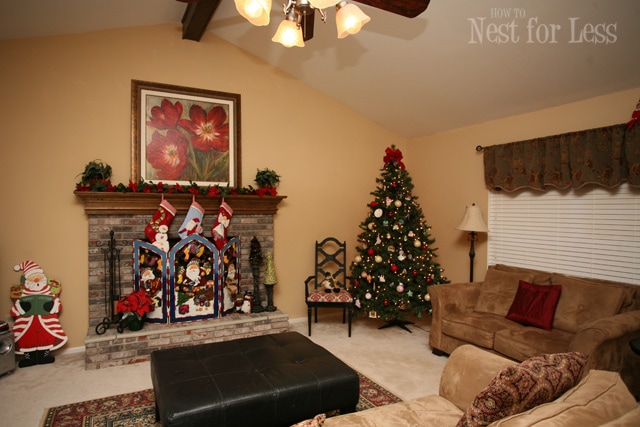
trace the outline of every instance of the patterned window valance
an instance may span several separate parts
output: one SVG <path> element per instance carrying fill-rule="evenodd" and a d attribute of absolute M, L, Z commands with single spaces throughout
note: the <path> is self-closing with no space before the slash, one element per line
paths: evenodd
<path fill-rule="evenodd" d="M 498 189 L 513 191 L 525 188 L 545 191 L 549 186 L 561 189 L 581 187 L 588 184 L 594 184 L 613 188 L 626 180 L 630 185 L 640 187 L 640 124 L 629 128 L 627 124 L 611 126 L 499 145 L 483 147 L 485 182 L 489 189 Z"/>

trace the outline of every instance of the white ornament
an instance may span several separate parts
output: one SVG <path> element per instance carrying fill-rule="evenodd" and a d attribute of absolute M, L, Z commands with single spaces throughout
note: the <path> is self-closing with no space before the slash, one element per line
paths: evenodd
<path fill-rule="evenodd" d="M 381 263 L 383 259 L 382 258 L 380 255 L 376 255 L 374 259 L 376 263 Z"/>
<path fill-rule="evenodd" d="M 429 294 L 425 294 L 424 300 L 425 299 L 426 301 L 430 301 L 431 299 L 431 298 Z"/>
<path fill-rule="evenodd" d="M 399 207 L 398 208 L 402 206 L 402 202 L 400 200 L 396 200 L 394 203 L 395 207 Z"/>
<path fill-rule="evenodd" d="M 365 298 L 369 300 L 369 299 L 373 298 L 372 297 L 371 293 L 367 292 L 365 295 Z"/>
<path fill-rule="evenodd" d="M 374 215 L 376 218 L 380 218 L 383 214 L 383 213 L 382 209 L 379 208 L 374 211 Z"/>
<path fill-rule="evenodd" d="M 396 289 L 397 289 L 397 291 L 401 293 L 402 292 L 404 291 L 404 286 L 401 284 L 399 284 Z"/>
<path fill-rule="evenodd" d="M 356 264 L 357 263 L 360 263 L 362 261 L 362 257 L 359 255 L 357 255 L 354 260 Z"/>
<path fill-rule="evenodd" d="M 415 240 L 414 243 L 414 247 L 416 247 L 416 248 L 421 246 L 421 244 L 422 244 L 420 240 Z"/>

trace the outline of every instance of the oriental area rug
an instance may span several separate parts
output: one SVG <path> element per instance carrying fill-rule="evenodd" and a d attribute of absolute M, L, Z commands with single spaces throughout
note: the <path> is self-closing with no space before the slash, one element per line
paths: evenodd
<path fill-rule="evenodd" d="M 155 398 L 153 389 L 141 391 L 60 406 L 47 409 L 40 427 L 143 427 L 156 426 L 155 419 Z M 360 381 L 360 396 L 356 410 L 360 411 L 401 401 L 400 398 L 365 376 L 358 373 Z M 335 415 L 332 413 L 327 416 Z"/>

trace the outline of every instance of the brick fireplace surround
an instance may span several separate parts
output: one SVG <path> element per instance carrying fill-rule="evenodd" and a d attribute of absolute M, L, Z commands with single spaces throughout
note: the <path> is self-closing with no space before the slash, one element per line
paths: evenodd
<path fill-rule="evenodd" d="M 123 295 L 129 293 L 133 287 L 133 240 L 145 239 L 144 230 L 161 201 L 161 194 L 126 193 L 76 192 L 76 196 L 83 200 L 88 220 L 89 233 L 88 242 L 89 276 L 89 328 L 85 341 L 85 369 L 90 370 L 147 361 L 152 351 L 165 348 L 220 341 L 279 332 L 288 330 L 288 315 L 280 311 L 245 314 L 230 314 L 221 318 L 168 324 L 146 323 L 142 331 L 118 333 L 114 324 L 102 336 L 96 333 L 96 327 L 108 314 L 105 305 L 105 294 L 109 290 L 104 251 L 108 246 L 112 229 L 117 247 L 120 251 L 120 279 Z M 228 236 L 239 236 L 241 256 L 240 284 L 243 291 L 253 291 L 253 278 L 249 261 L 250 240 L 255 236 L 260 242 L 263 254 L 273 250 L 274 232 L 274 217 L 277 212 L 277 204 L 287 196 L 260 197 L 252 195 L 224 197 L 234 211 L 228 230 Z M 178 238 L 177 232 L 192 201 L 191 194 L 165 194 L 164 197 L 178 210 L 169 230 L 169 238 Z M 205 236 L 210 238 L 210 230 L 217 214 L 222 199 L 202 196 L 196 196 L 197 200 L 205 210 L 203 226 Z M 266 306 L 266 291 L 261 284 L 261 298 Z"/>

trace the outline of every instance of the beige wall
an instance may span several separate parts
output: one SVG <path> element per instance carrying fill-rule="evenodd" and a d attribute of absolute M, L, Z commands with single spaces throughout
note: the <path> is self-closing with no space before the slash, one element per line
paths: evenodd
<path fill-rule="evenodd" d="M 483 183 L 483 156 L 475 150 L 476 145 L 487 146 L 627 122 L 640 96 L 640 87 L 634 89 L 557 107 L 455 130 L 410 141 L 407 152 L 407 165 L 416 186 L 416 192 L 439 249 L 439 259 L 449 279 L 456 282 L 469 280 L 469 244 L 466 233 L 454 229 L 461 221 L 466 205 L 473 203 L 481 207 L 487 223 L 488 192 Z M 477 243 L 474 267 L 474 281 L 483 280 L 486 269 L 488 234 L 481 234 Z"/>
<path fill-rule="evenodd" d="M 331 235 L 347 240 L 352 249 L 386 147 L 393 143 L 404 149 L 406 142 L 323 95 L 208 33 L 200 43 L 182 40 L 180 26 L 168 25 L 58 37 L 0 42 L 0 93 L 4 94 L 0 107 L 3 164 L 0 175 L 4 190 L 0 220 L 0 315 L 4 320 L 10 309 L 9 289 L 21 276 L 11 268 L 27 258 L 40 263 L 49 277 L 63 282 L 61 322 L 70 339 L 68 347 L 82 346 L 88 328 L 87 261 L 87 218 L 73 191 L 77 176 L 87 162 L 98 157 L 114 167 L 114 182 L 127 182 L 130 177 L 130 80 L 137 79 L 241 94 L 242 120 L 242 185 L 252 185 L 256 170 L 269 166 L 283 176 L 279 192 L 286 196 L 275 219 L 276 236 L 275 259 L 279 282 L 275 291 L 275 304 L 295 318 L 305 316 L 303 280 L 313 272 L 313 241 Z"/>
<path fill-rule="evenodd" d="M 283 175 L 279 192 L 286 196 L 275 219 L 276 237 L 275 257 L 278 280 L 274 302 L 293 318 L 307 316 L 303 298 L 303 280 L 312 272 L 314 240 L 331 235 L 348 241 L 350 258 L 382 163 L 385 147 L 394 144 L 403 151 L 409 172 L 439 250 L 440 260 L 449 278 L 457 282 L 468 278 L 468 244 L 463 233 L 453 230 L 468 203 L 475 202 L 486 212 L 487 194 L 482 182 L 482 160 L 473 147 L 627 121 L 639 94 L 637 90 L 436 135 L 409 142 L 389 132 L 250 55 L 207 33 L 200 43 L 182 40 L 179 25 L 167 25 L 56 37 L 0 42 L 0 93 L 4 94 L 0 107 L 3 166 L 0 171 L 4 197 L 0 211 L 0 316 L 5 319 L 10 309 L 9 287 L 20 280 L 12 265 L 30 258 L 40 264 L 48 275 L 63 283 L 61 322 L 70 339 L 68 347 L 82 346 L 87 330 L 87 218 L 73 191 L 77 176 L 87 162 L 98 157 L 114 167 L 113 182 L 128 182 L 130 171 L 130 80 L 135 79 L 237 93 L 242 95 L 242 185 L 251 185 L 257 169 L 268 167 Z M 486 235 L 477 245 L 476 278 L 482 278 L 486 262 Z"/>

